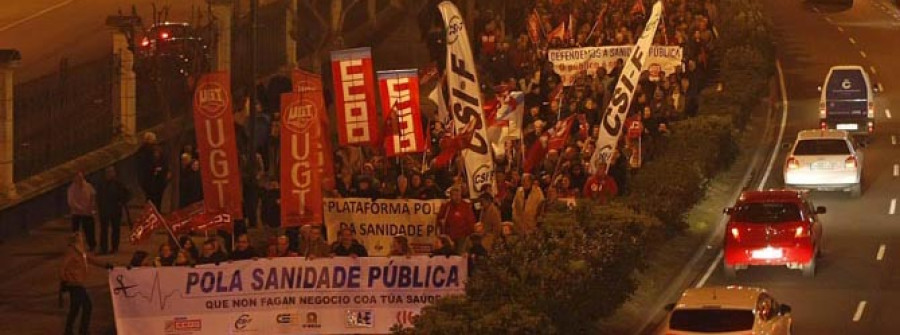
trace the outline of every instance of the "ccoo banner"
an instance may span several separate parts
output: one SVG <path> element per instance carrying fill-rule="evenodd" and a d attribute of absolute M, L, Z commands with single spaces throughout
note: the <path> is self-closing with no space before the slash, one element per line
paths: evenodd
<path fill-rule="evenodd" d="M 411 257 L 320 258 L 312 260 L 294 257 L 230 262 L 219 266 L 116 268 L 110 270 L 108 279 L 118 334 L 175 334 L 186 335 L 251 333 L 256 334 L 387 334 L 396 323 L 407 327 L 423 307 L 444 296 L 464 294 L 464 286 L 468 276 L 465 257 L 440 257 L 415 256 Z"/>
<path fill-rule="evenodd" d="M 354 49 L 331 51 L 331 63 L 335 96 L 335 108 L 337 116 L 337 125 L 340 145 L 356 145 L 375 144 L 378 134 L 378 122 L 376 114 L 375 97 L 375 88 L 371 52 L 371 48 L 358 48 Z"/>
<path fill-rule="evenodd" d="M 395 71 L 381 71 L 377 73 L 379 84 L 382 106 L 385 116 L 385 136 L 384 147 L 387 156 L 397 156 L 402 154 L 423 152 L 426 148 L 420 110 L 418 74 L 416 70 L 399 70 Z"/>
<path fill-rule="evenodd" d="M 445 200 L 418 200 L 400 199 L 396 200 L 380 199 L 373 201 L 367 198 L 325 198 L 324 217 L 327 227 L 328 241 L 337 241 L 338 232 L 344 228 L 348 228 L 355 233 L 355 238 L 365 246 L 370 256 L 385 256 L 389 254 L 393 236 L 400 235 L 407 236 L 411 247 L 415 253 L 431 252 L 434 239 L 440 233 L 436 223 L 439 210 Z"/>
<path fill-rule="evenodd" d="M 242 195 L 232 106 L 230 78 L 227 72 L 216 72 L 203 75 L 197 83 L 193 103 L 194 112 L 193 114 L 197 140 L 204 198 L 205 212 L 226 213 L 237 219 L 242 218 Z"/>

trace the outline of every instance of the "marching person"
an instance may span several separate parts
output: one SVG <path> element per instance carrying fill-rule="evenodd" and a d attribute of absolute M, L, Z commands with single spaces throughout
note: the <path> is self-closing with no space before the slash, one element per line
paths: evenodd
<path fill-rule="evenodd" d="M 104 179 L 98 186 L 97 191 L 97 202 L 99 211 L 100 227 L 100 250 L 101 254 L 117 254 L 120 240 L 120 231 L 123 209 L 127 211 L 127 204 L 130 199 L 130 192 L 121 181 L 117 179 L 116 171 L 114 167 L 110 166 L 105 170 Z M 111 251 L 109 248 L 111 243 Z"/>
<path fill-rule="evenodd" d="M 461 253 L 466 251 L 462 249 L 465 244 L 465 240 L 470 234 L 474 232 L 474 226 L 477 221 L 471 204 L 462 199 L 461 188 L 454 186 L 449 190 L 450 200 L 442 205 L 438 215 L 438 225 L 442 233 L 446 234 L 453 240 L 457 253 Z"/>
<path fill-rule="evenodd" d="M 80 314 L 79 334 L 88 334 L 90 327 L 90 323 L 92 308 L 92 303 L 89 295 L 85 287 L 85 283 L 88 272 L 88 265 L 100 267 L 108 267 L 89 256 L 85 248 L 84 235 L 80 232 L 75 232 L 71 236 L 60 270 L 60 299 L 62 299 L 62 293 L 69 293 L 70 297 L 70 307 L 66 318 L 65 333 L 67 335 L 76 334 L 73 330 L 75 326 L 76 320 Z"/>
<path fill-rule="evenodd" d="M 71 212 L 72 228 L 73 232 L 83 231 L 86 239 L 89 252 L 93 252 L 96 245 L 94 227 L 95 229 L 94 216 L 97 212 L 96 203 L 96 192 L 92 185 L 86 181 L 84 174 L 79 171 L 76 174 L 72 183 L 67 190 L 67 201 Z"/>
<path fill-rule="evenodd" d="M 539 187 L 534 187 L 534 180 L 531 174 L 525 173 L 522 178 L 522 183 L 516 193 L 513 203 L 513 220 L 519 228 L 522 233 L 530 233 L 537 229 L 537 218 L 540 214 L 544 200 L 544 195 L 542 191 Z"/>

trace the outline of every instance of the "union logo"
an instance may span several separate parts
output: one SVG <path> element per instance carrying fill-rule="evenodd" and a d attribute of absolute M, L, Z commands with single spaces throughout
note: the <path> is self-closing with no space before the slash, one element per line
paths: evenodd
<path fill-rule="evenodd" d="M 196 90 L 194 99 L 200 113 L 206 117 L 212 119 L 221 117 L 230 103 L 230 99 L 229 92 L 219 82 L 206 82 L 201 84 Z"/>

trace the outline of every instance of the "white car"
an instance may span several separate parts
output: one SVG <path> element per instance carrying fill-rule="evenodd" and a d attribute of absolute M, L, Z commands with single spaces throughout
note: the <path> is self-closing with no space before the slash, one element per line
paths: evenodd
<path fill-rule="evenodd" d="M 800 132 L 786 160 L 784 167 L 784 182 L 787 187 L 792 188 L 831 191 L 848 191 L 854 198 L 861 195 L 862 183 L 863 154 L 852 137 L 847 132 L 840 130 L 805 130 Z"/>
<path fill-rule="evenodd" d="M 779 303 L 763 289 L 748 287 L 728 286 L 691 289 L 686 290 L 682 295 L 677 304 L 666 306 L 670 311 L 665 320 L 661 335 L 716 334 L 733 334 L 784 335 L 791 334 L 792 324 L 791 309 L 789 305 Z"/>

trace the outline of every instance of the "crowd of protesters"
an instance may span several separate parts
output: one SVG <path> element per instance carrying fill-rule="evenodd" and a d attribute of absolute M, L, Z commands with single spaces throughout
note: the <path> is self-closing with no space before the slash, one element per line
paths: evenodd
<path fill-rule="evenodd" d="M 714 25 L 717 9 L 713 0 L 664 0 L 664 14 L 654 44 L 683 47 L 683 66 L 674 72 L 651 77 L 647 71 L 641 75 L 626 123 L 626 133 L 606 172 L 605 165 L 592 174 L 588 163 L 594 150 L 602 115 L 624 66 L 621 60 L 615 67 L 578 75 L 571 86 L 565 86 L 547 59 L 548 49 L 634 44 L 650 12 L 651 1 L 619 0 L 542 0 L 534 1 L 486 3 L 474 14 L 471 35 L 486 108 L 512 91 L 524 92 L 524 112 L 521 138 L 504 143 L 505 153 L 495 155 L 494 192 L 470 193 L 460 159 L 436 168 L 435 159 L 445 148 L 442 142 L 453 135 L 433 113 L 423 113 L 430 140 L 427 153 L 388 158 L 376 146 L 337 147 L 334 152 L 335 189 L 326 191 L 325 196 L 377 199 L 448 199 L 440 209 L 437 223 L 443 233 L 434 240 L 434 254 L 485 254 L 492 246 L 538 229 L 546 205 L 583 197 L 603 202 L 627 191 L 627 177 L 638 172 L 641 161 L 652 160 L 660 143 L 672 129 L 670 122 L 696 115 L 699 91 L 709 84 L 712 71 L 710 56 L 715 43 Z M 369 255 L 363 245 L 356 241 L 351 230 L 339 231 L 337 241 L 325 242 L 322 225 L 280 230 L 278 151 L 279 94 L 290 90 L 290 80 L 280 75 L 257 87 L 261 99 L 256 107 L 255 155 L 241 155 L 245 213 L 250 213 L 235 231 L 235 237 L 206 237 L 198 244 L 191 235 L 172 239 L 159 246 L 154 256 L 146 252 L 135 253 L 132 265 L 193 265 L 259 257 L 305 256 L 313 258 Z M 101 253 L 117 252 L 121 209 L 131 196 L 112 170 L 96 190 L 80 176 L 68 191 L 74 229 L 85 231 L 88 250 L 94 251 L 93 217 L 98 208 L 101 225 Z M 152 133 L 148 133 L 138 154 L 138 182 L 146 198 L 160 208 L 166 187 L 178 195 L 178 208 L 202 200 L 202 189 L 196 150 L 190 145 L 181 148 L 177 184 L 173 180 L 165 152 Z M 420 15 L 422 36 L 438 69 L 445 63 L 443 24 L 437 10 Z M 264 246 L 254 247 L 247 230 L 260 224 L 277 230 Z M 548 139 L 572 116 L 571 136 L 559 147 L 548 149 Z M 412 251 L 404 236 L 396 236 L 390 255 L 409 255 Z M 236 123 L 239 147 L 244 148 L 251 139 L 246 120 Z M 540 23 L 529 34 L 529 21 Z"/>

